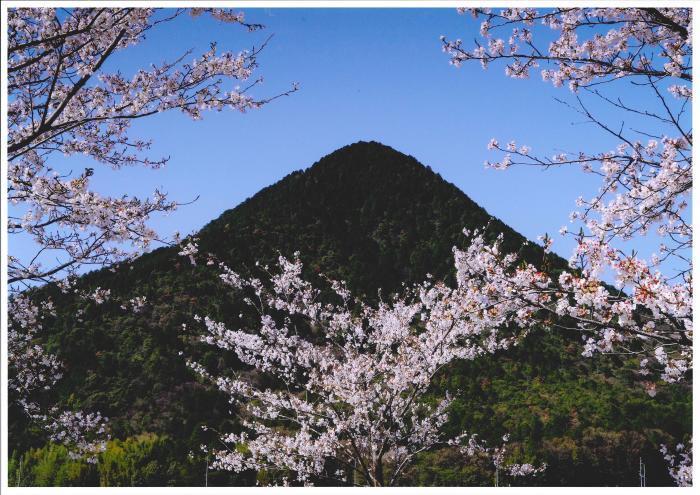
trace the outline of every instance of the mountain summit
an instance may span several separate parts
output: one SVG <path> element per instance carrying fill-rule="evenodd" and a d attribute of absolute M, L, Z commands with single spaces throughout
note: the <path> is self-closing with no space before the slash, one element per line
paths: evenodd
<path fill-rule="evenodd" d="M 249 263 L 275 255 L 278 251 L 288 256 L 298 250 L 303 260 L 312 268 L 347 280 L 351 288 L 364 293 L 376 293 L 376 289 L 397 290 L 402 282 L 422 281 L 428 273 L 440 277 L 449 276 L 452 268 L 452 247 L 467 242 L 461 231 L 489 226 L 491 236 L 503 233 L 506 249 L 518 252 L 527 240 L 499 220 L 494 218 L 459 189 L 410 156 L 379 143 L 360 141 L 332 152 L 304 171 L 293 172 L 275 184 L 264 189 L 232 210 L 228 210 L 199 233 L 202 247 L 214 251 L 225 259 Z M 524 249 L 524 255 L 533 262 L 541 263 L 543 251 L 532 244 Z"/>

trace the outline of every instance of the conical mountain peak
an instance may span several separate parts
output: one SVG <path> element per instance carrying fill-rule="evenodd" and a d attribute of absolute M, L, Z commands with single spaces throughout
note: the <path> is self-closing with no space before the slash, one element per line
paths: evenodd
<path fill-rule="evenodd" d="M 297 250 L 315 270 L 348 279 L 350 286 L 364 293 L 376 293 L 376 289 L 397 290 L 403 282 L 422 281 L 427 273 L 440 277 L 449 277 L 452 271 L 452 246 L 466 244 L 463 228 L 474 229 L 488 225 L 493 236 L 503 232 L 506 247 L 518 252 L 526 239 L 489 214 L 458 188 L 412 157 L 380 143 L 360 141 L 343 147 L 325 156 L 305 170 L 293 172 L 278 182 L 264 189 L 235 208 L 227 211 L 204 228 L 200 234 L 203 245 L 229 260 L 250 263 L 273 260 L 278 253 L 289 255 Z M 542 260 L 542 250 L 533 245 L 524 252 L 534 263 Z"/>

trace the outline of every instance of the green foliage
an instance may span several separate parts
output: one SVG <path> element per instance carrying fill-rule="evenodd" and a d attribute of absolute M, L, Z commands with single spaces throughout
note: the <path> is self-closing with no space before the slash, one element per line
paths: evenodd
<path fill-rule="evenodd" d="M 65 447 L 53 444 L 37 449 L 31 449 L 21 457 L 21 466 L 18 456 L 13 456 L 9 468 L 11 486 L 115 486 L 119 487 L 134 486 L 150 486 L 203 485 L 205 481 L 206 460 L 183 452 L 179 443 L 166 436 L 160 436 L 150 432 L 122 440 L 113 440 L 108 442 L 105 451 L 98 456 L 97 464 L 89 464 L 82 460 L 71 460 Z"/>
<path fill-rule="evenodd" d="M 186 368 L 184 357 L 194 357 L 212 369 L 241 368 L 234 357 L 217 353 L 197 342 L 198 329 L 191 318 L 197 313 L 226 321 L 227 315 L 238 314 L 242 306 L 207 267 L 193 267 L 172 248 L 162 248 L 120 266 L 87 274 L 78 281 L 81 289 L 109 288 L 118 299 L 146 296 L 148 305 L 140 314 L 122 310 L 114 301 L 96 306 L 47 286 L 38 295 L 51 295 L 59 311 L 55 319 L 45 322 L 45 345 L 66 364 L 65 375 L 48 398 L 62 405 L 100 411 L 111 419 L 113 440 L 96 467 L 68 460 L 62 446 L 44 445 L 44 437 L 19 410 L 9 410 L 10 473 L 30 485 L 203 485 L 206 465 L 198 446 L 215 444 L 212 432 L 200 429 L 204 425 L 231 432 L 238 428 L 225 397 L 201 382 Z M 454 186 L 412 158 L 377 143 L 357 143 L 332 153 L 305 171 L 295 172 L 212 221 L 199 234 L 201 251 L 214 253 L 238 271 L 252 270 L 256 261 L 272 264 L 280 252 L 288 257 L 298 250 L 310 277 L 321 271 L 332 277 L 346 279 L 354 293 L 376 299 L 378 287 L 386 294 L 400 289 L 402 283 L 422 281 L 427 273 L 452 283 L 452 246 L 466 243 L 461 230 L 487 226 L 489 238 L 503 232 L 505 250 L 519 252 L 522 258 L 537 264 L 544 262 L 556 273 L 566 262 L 538 247 L 490 215 Z M 448 430 L 476 432 L 495 445 L 507 430 L 521 460 L 546 461 L 551 467 L 533 482 L 547 485 L 635 485 L 638 457 L 644 457 L 649 484 L 670 484 L 656 445 L 691 433 L 691 393 L 680 386 L 664 386 L 654 400 L 644 393 L 631 366 L 616 357 L 582 359 L 579 334 L 565 335 L 541 330 L 511 352 L 455 365 L 443 372 L 434 394 L 442 397 L 447 387 L 456 397 Z M 402 484 L 451 485 L 492 485 L 494 475 L 485 464 L 462 458 L 454 449 L 424 453 Z M 255 474 L 209 473 L 209 485 L 255 484 Z"/>
<path fill-rule="evenodd" d="M 667 387 L 653 399 L 636 383 L 632 364 L 607 357 L 581 358 L 579 346 L 563 335 L 542 330 L 529 336 L 521 345 L 488 359 L 457 363 L 444 372 L 435 388 L 437 393 L 447 388 L 455 393 L 448 429 L 452 435 L 464 430 L 477 433 L 492 445 L 499 445 L 502 434 L 511 433 L 512 462 L 546 462 L 550 467 L 534 480 L 541 485 L 595 486 L 603 484 L 617 486 L 638 486 L 638 459 L 645 460 L 648 485 L 665 485 L 671 483 L 657 445 L 692 432 L 692 405 L 688 391 L 678 387 Z M 486 467 L 479 470 L 468 459 L 466 467 L 457 463 L 434 466 L 436 453 L 430 453 L 415 466 L 414 471 L 424 477 L 433 472 L 435 485 L 470 484 L 475 472 L 483 483 L 493 484 L 493 472 Z M 502 479 L 501 484 L 531 483 L 531 480 Z"/>
<path fill-rule="evenodd" d="M 8 486 L 96 486 L 99 478 L 96 467 L 85 462 L 70 460 L 67 449 L 63 445 L 49 444 L 45 447 L 40 449 L 32 449 L 21 456 L 14 452 L 9 463 Z"/>

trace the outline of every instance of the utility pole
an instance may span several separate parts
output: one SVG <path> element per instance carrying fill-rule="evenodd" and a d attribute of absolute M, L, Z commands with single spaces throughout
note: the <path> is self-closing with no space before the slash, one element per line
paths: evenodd
<path fill-rule="evenodd" d="M 645 465 L 642 461 L 642 459 L 640 456 L 639 461 L 639 471 L 640 487 L 646 487 L 646 472 Z"/>
<path fill-rule="evenodd" d="M 209 452 L 207 448 L 206 464 L 205 477 L 205 487 L 208 487 L 208 468 Z"/>
<path fill-rule="evenodd" d="M 499 469 L 500 468 L 496 467 L 495 480 L 495 487 L 498 487 L 499 485 Z"/>

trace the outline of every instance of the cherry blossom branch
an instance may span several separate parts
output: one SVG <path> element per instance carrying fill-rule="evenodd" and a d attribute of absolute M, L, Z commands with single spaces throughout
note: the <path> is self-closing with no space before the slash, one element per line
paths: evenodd
<path fill-rule="evenodd" d="M 476 277 L 496 296 L 494 303 L 526 316 L 519 324 L 527 328 L 540 322 L 547 326 L 583 332 L 584 355 L 622 352 L 639 357 L 640 375 L 651 375 L 669 383 L 691 381 L 692 359 L 692 226 L 687 209 L 692 190 L 692 126 L 684 116 L 692 97 L 692 76 L 691 9 L 685 8 L 575 8 L 540 11 L 527 9 L 470 9 L 474 17 L 483 19 L 480 32 L 485 42 L 468 51 L 460 41 L 441 40 L 452 64 L 458 66 L 467 61 L 479 61 L 485 69 L 492 62 L 505 61 L 507 76 L 526 79 L 532 70 L 543 63 L 542 78 L 557 87 L 567 82 L 578 104 L 574 106 L 559 100 L 620 143 L 612 151 L 559 153 L 550 158 L 533 155 L 529 147 L 511 142 L 503 147 L 493 138 L 487 148 L 504 153 L 500 162 L 487 162 L 487 167 L 506 169 L 519 164 L 543 167 L 574 165 L 600 177 L 602 183 L 596 195 L 590 199 L 579 198 L 569 219 L 583 223 L 578 234 L 570 234 L 565 226 L 559 233 L 573 236 L 577 245 L 569 261 L 571 269 L 560 274 L 556 280 L 530 265 L 514 267 L 512 257 L 502 255 L 497 244 L 488 247 L 477 238 L 478 249 L 457 256 L 458 274 L 469 285 Z M 601 121 L 585 104 L 581 94 L 595 95 L 614 110 L 632 114 L 646 122 L 650 128 L 633 131 L 650 139 L 645 143 L 628 136 L 623 127 Z M 649 91 L 648 108 L 633 107 L 593 86 L 609 85 L 610 91 L 621 91 L 620 79 L 628 81 L 634 89 Z M 654 231 L 660 240 L 657 251 L 648 262 L 640 258 L 633 249 L 628 255 L 616 244 L 642 237 Z M 690 483 L 690 456 L 685 456 L 674 468 L 675 459 L 665 450 L 671 473 L 679 484 Z M 559 34 L 547 48 L 538 47 L 535 23 L 540 22 Z M 601 280 L 605 273 L 612 273 L 618 290 L 617 295 Z M 675 275 L 665 275 L 660 268 L 673 259 Z M 651 396 L 656 395 L 656 382 L 643 383 Z M 497 36 L 511 28 L 508 41 Z M 546 251 L 551 247 L 551 238 L 544 237 Z"/>
<path fill-rule="evenodd" d="M 255 98 L 248 93 L 263 80 L 252 77 L 258 66 L 257 57 L 267 44 L 237 53 L 219 52 L 213 43 L 208 51 L 188 62 L 189 51 L 172 61 L 139 70 L 129 78 L 119 72 L 105 72 L 105 64 L 115 53 L 143 42 L 147 32 L 188 12 L 194 17 L 207 14 L 220 21 L 240 25 L 251 31 L 261 29 L 262 25 L 246 23 L 242 14 L 226 9 L 209 8 L 164 10 L 140 8 L 90 8 L 59 11 L 51 8 L 17 8 L 8 11 L 8 85 L 10 92 L 8 111 L 8 153 L 10 158 L 8 192 L 12 206 L 24 215 L 13 215 L 11 233 L 27 235 L 37 243 L 39 253 L 45 246 L 59 255 L 53 266 L 43 268 L 37 255 L 30 263 L 20 263 L 15 254 L 10 283 L 38 283 L 72 273 L 84 265 L 106 265 L 127 258 L 130 249 L 144 250 L 155 238 L 155 233 L 146 226 L 151 214 L 172 211 L 178 203 L 166 201 L 165 195 L 156 191 L 153 201 L 130 198 L 101 198 L 89 189 L 93 168 L 78 176 L 56 172 L 49 163 L 56 152 L 66 155 L 82 154 L 116 169 L 137 164 L 155 168 L 163 166 L 169 157 L 153 160 L 139 155 L 150 148 L 150 142 L 128 137 L 131 121 L 171 110 L 180 110 L 196 120 L 201 118 L 203 111 L 229 108 L 242 112 L 259 107 L 297 90 L 296 86 L 285 92 L 265 98 Z"/>

